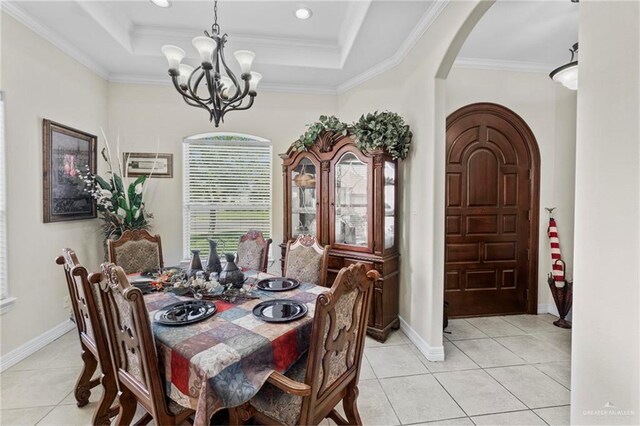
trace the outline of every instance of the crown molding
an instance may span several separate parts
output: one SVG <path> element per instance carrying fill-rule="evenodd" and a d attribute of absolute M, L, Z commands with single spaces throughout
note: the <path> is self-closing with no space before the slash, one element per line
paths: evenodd
<path fill-rule="evenodd" d="M 88 68 L 102 78 L 108 80 L 109 76 L 109 72 L 103 67 L 65 40 L 57 35 L 52 31 L 39 23 L 17 6 L 15 2 L 4 1 L 0 1 L 0 9 L 59 49 L 81 64 Z"/>
<path fill-rule="evenodd" d="M 555 67 L 552 65 L 542 63 L 504 60 L 500 60 L 473 58 L 458 57 L 452 65 L 457 68 L 478 69 L 487 70 L 508 71 L 517 72 L 540 73 L 548 74 Z"/>
<path fill-rule="evenodd" d="M 348 80 L 337 87 L 337 93 L 340 94 L 352 89 L 381 74 L 395 67 L 401 63 L 426 31 L 433 23 L 451 0 L 436 0 L 426 12 L 414 27 L 411 32 L 394 55 L 379 63 L 368 70 Z"/>

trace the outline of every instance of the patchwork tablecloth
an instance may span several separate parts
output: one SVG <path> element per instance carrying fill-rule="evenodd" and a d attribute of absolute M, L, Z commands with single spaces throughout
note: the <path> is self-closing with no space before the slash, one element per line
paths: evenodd
<path fill-rule="evenodd" d="M 153 316 L 158 309 L 186 298 L 167 293 L 155 293 L 144 296 L 151 319 L 161 366 L 165 379 L 167 394 L 179 404 L 196 410 L 195 425 L 208 425 L 212 415 L 219 409 L 238 406 L 248 401 L 257 393 L 273 370 L 284 372 L 301 356 L 308 350 L 316 297 L 328 289 L 304 282 L 295 290 L 284 292 L 268 292 L 257 290 L 253 293 L 261 298 L 234 305 L 223 301 L 214 301 L 218 309 L 213 317 L 195 324 L 177 327 L 165 326 L 153 322 Z M 306 303 L 309 312 L 304 318 L 284 324 L 267 323 L 254 317 L 251 310 L 261 301 L 278 298 L 294 299 Z M 248 272 L 249 278 L 245 286 L 257 280 L 256 274 Z M 261 273 L 260 278 L 269 276 Z"/>

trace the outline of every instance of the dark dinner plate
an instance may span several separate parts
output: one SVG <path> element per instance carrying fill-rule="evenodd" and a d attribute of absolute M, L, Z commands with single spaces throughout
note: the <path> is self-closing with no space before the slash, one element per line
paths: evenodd
<path fill-rule="evenodd" d="M 268 291 L 275 291 L 275 292 L 291 290 L 297 288 L 300 284 L 297 280 L 289 278 L 281 277 L 274 277 L 261 280 L 257 283 L 257 287 L 261 290 Z"/>
<path fill-rule="evenodd" d="M 253 315 L 266 322 L 274 322 L 279 323 L 292 321 L 304 317 L 308 310 L 306 305 L 298 301 L 285 299 L 278 299 L 274 300 L 269 300 L 260 303 L 253 308 Z"/>
<path fill-rule="evenodd" d="M 208 318 L 215 314 L 217 308 L 213 303 L 206 301 L 196 300 L 194 301 L 183 301 L 166 306 L 157 311 L 154 317 L 154 321 L 160 324 L 174 326 L 186 325 L 198 322 Z"/>

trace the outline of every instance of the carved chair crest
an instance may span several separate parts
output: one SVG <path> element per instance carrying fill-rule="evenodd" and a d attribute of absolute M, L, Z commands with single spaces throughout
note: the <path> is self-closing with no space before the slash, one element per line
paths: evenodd
<path fill-rule="evenodd" d="M 147 230 L 137 229 L 137 230 L 126 230 L 118 240 L 108 240 L 109 261 L 122 267 L 126 273 L 143 272 L 149 270 L 164 268 L 161 239 L 160 235 L 151 235 Z"/>

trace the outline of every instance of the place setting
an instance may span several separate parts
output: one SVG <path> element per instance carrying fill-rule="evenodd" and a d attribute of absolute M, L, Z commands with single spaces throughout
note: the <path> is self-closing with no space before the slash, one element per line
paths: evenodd
<path fill-rule="evenodd" d="M 218 310 L 214 300 L 240 305 L 254 299 L 267 298 L 269 293 L 283 294 L 299 288 L 300 282 L 296 279 L 284 277 L 272 277 L 260 279 L 236 275 L 235 279 L 228 282 L 220 279 L 220 274 L 212 273 L 208 276 L 203 270 L 196 271 L 189 277 L 191 271 L 185 271 L 173 268 L 157 274 L 152 278 L 141 276 L 130 282 L 145 292 L 140 286 L 147 286 L 150 291 L 161 291 L 183 297 L 193 297 L 194 300 L 185 300 L 162 307 L 154 315 L 154 322 L 166 326 L 187 326 L 208 319 L 215 315 Z M 257 304 L 251 311 L 254 316 L 263 321 L 273 323 L 283 323 L 297 320 L 305 316 L 308 311 L 307 305 L 299 301 L 283 298 L 265 300 Z"/>

